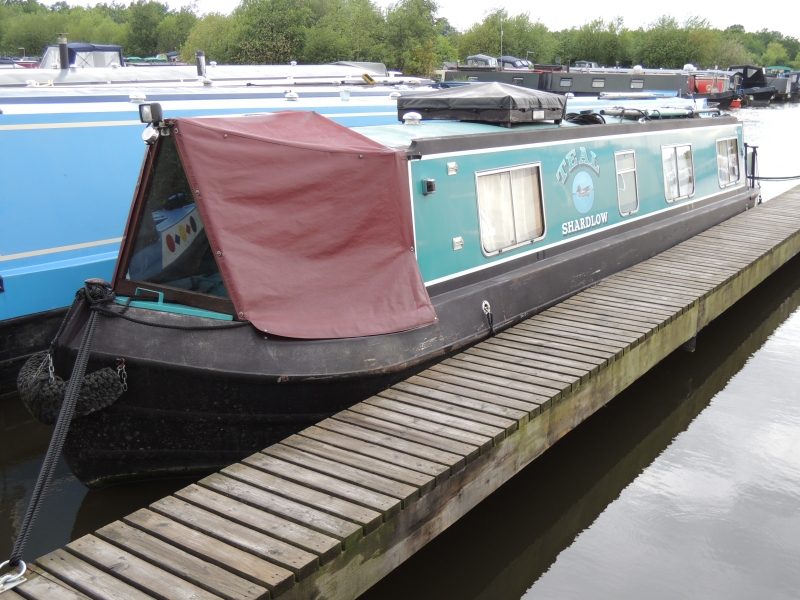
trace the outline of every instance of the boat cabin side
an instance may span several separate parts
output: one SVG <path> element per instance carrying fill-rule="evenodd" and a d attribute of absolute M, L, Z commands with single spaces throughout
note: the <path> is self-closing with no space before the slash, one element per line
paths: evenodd
<path fill-rule="evenodd" d="M 470 283 L 464 276 L 491 272 L 493 266 L 504 265 L 509 270 L 552 255 L 565 248 L 589 243 L 646 219 L 667 217 L 679 208 L 685 211 L 730 194 L 745 186 L 742 128 L 737 119 L 721 117 L 583 126 L 525 125 L 512 129 L 480 123 L 434 122 L 415 127 L 406 124 L 348 129 L 388 152 L 400 152 L 408 185 L 396 188 L 410 214 L 412 232 L 404 247 L 413 252 L 421 277 L 431 296 Z M 116 293 L 134 298 L 134 306 L 155 307 L 172 312 L 226 319 L 248 318 L 234 306 L 218 261 L 224 260 L 219 239 L 211 239 L 198 205 L 199 191 L 192 186 L 175 140 L 175 123 L 169 123 L 146 158 L 139 194 L 133 206 L 115 277 Z M 264 261 L 293 260 L 283 249 L 261 246 Z M 345 188 L 348 184 L 348 171 L 334 171 Z M 383 180 L 381 172 L 370 172 L 372 183 Z M 308 162 L 309 173 L 325 165 Z M 317 224 L 305 223 L 311 231 Z"/>

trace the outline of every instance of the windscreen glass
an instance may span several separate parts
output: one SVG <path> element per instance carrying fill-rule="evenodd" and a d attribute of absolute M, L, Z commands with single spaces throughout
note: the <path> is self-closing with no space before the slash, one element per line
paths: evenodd
<path fill-rule="evenodd" d="M 134 248 L 128 267 L 126 277 L 131 280 L 161 284 L 185 290 L 221 297 L 228 296 L 210 246 L 203 223 L 181 163 L 173 138 L 167 135 L 161 139 L 150 186 L 146 194 L 144 210 L 137 229 Z"/>

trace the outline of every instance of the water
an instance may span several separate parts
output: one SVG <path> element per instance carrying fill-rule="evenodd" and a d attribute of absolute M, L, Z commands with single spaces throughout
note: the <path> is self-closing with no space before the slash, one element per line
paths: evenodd
<path fill-rule="evenodd" d="M 794 367 L 800 339 L 800 261 L 795 259 L 700 334 L 695 354 L 676 352 L 364 595 L 364 599 L 468 599 L 609 598 L 632 597 L 779 598 L 800 596 L 800 402 L 797 394 L 800 372 Z M 187 479 L 139 483 L 88 492 L 61 462 L 28 546 L 26 558 L 35 558 L 189 484 Z M 14 395 L 0 397 L 0 561 L 9 555 L 52 430 L 32 419 Z M 758 144 L 763 176 L 800 174 L 800 166 L 792 142 L 800 138 L 800 105 L 783 105 L 773 108 L 739 110 L 749 144 Z M 792 182 L 768 182 L 762 191 L 767 200 L 794 186 Z"/>

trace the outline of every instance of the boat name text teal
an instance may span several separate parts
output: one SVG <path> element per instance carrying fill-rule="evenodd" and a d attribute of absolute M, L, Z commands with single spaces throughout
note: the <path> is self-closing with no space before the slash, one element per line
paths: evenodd
<path fill-rule="evenodd" d="M 562 224 L 562 236 L 567 236 L 584 230 L 593 228 L 608 223 L 608 212 L 603 212 L 597 214 L 579 218 Z"/>
<path fill-rule="evenodd" d="M 591 151 L 587 152 L 584 147 L 580 147 L 578 151 L 574 149 L 568 152 L 560 164 L 557 173 L 557 180 L 563 184 L 566 184 L 569 174 L 576 168 L 581 165 L 585 165 L 594 171 L 598 176 L 600 173 L 600 168 L 597 161 L 597 155 Z"/>

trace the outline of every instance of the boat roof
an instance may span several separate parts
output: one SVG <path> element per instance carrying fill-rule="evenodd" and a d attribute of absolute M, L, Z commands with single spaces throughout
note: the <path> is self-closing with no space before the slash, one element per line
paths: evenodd
<path fill-rule="evenodd" d="M 354 127 L 354 131 L 376 142 L 388 147 L 404 149 L 410 147 L 414 140 L 507 132 L 510 130 L 503 126 L 472 122 L 448 121 L 430 120 L 432 121 L 423 121 L 418 125 L 389 125 Z M 512 130 L 540 130 L 558 128 L 559 126 L 551 122 L 536 123 L 515 125 Z M 565 122 L 564 126 L 573 126 Z"/>

